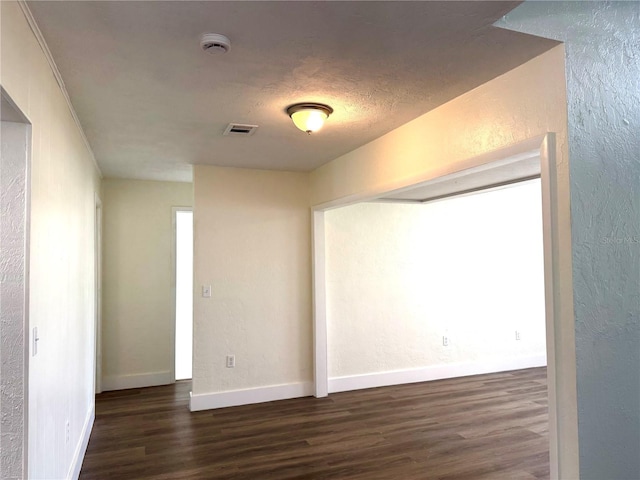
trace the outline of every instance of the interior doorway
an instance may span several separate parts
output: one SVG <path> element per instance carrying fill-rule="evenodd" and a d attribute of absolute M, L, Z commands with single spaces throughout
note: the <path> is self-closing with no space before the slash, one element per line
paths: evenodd
<path fill-rule="evenodd" d="M 174 347 L 174 380 L 181 380 L 192 379 L 193 316 L 193 213 L 191 208 L 175 207 L 174 212 L 174 229 L 175 263 L 174 267 L 175 281 L 175 324 Z"/>
<path fill-rule="evenodd" d="M 545 309 L 540 178 L 426 202 L 412 199 L 378 200 L 335 209 L 325 213 L 329 389 L 330 393 L 366 388 L 510 371 L 546 366 Z M 420 191 L 411 195 L 420 198 Z"/>
<path fill-rule="evenodd" d="M 568 287 L 567 276 L 563 275 L 560 243 L 570 228 L 567 222 L 566 206 L 559 197 L 556 161 L 555 134 L 549 133 L 514 145 L 479 156 L 434 172 L 426 172 L 417 176 L 413 182 L 409 179 L 381 186 L 377 189 L 349 196 L 313 206 L 313 250 L 314 376 L 315 397 L 323 397 L 329 394 L 327 319 L 327 290 L 325 230 L 325 214 L 327 210 L 382 198 L 392 198 L 419 187 L 431 187 L 433 195 L 421 196 L 421 200 L 431 200 L 458 194 L 470 193 L 480 188 L 502 185 L 525 179 L 541 177 L 544 260 L 544 274 L 548 394 L 550 465 L 552 479 L 558 476 L 560 447 L 559 438 L 575 438 L 575 431 L 569 423 L 563 421 L 560 412 L 567 393 L 562 379 L 572 378 L 571 366 L 565 365 L 557 354 L 557 339 L 562 337 L 567 318 L 560 301 Z"/>

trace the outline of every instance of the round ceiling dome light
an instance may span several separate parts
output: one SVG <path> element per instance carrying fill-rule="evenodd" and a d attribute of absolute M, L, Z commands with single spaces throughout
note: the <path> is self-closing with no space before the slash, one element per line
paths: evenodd
<path fill-rule="evenodd" d="M 317 131 L 321 129 L 325 121 L 333 111 L 331 107 L 327 105 L 316 103 L 298 103 L 288 107 L 286 111 L 293 121 L 297 128 L 309 134 Z"/>
<path fill-rule="evenodd" d="M 206 52 L 213 55 L 216 54 L 225 53 L 230 50 L 231 42 L 225 35 L 211 33 L 207 33 L 202 35 L 200 42 L 201 48 Z"/>

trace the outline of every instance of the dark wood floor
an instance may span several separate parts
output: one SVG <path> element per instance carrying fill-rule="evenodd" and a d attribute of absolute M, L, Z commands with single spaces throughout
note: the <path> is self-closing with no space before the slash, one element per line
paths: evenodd
<path fill-rule="evenodd" d="M 104 393 L 96 397 L 97 416 L 80 477 L 84 479 L 230 479 L 239 480 L 294 479 L 410 480 L 415 479 L 463 480 L 470 479 L 540 479 L 549 477 L 546 369 L 539 368 L 511 372 L 334 394 L 324 399 L 307 398 L 192 413 L 188 409 L 189 382 L 180 382 L 176 385 Z"/>

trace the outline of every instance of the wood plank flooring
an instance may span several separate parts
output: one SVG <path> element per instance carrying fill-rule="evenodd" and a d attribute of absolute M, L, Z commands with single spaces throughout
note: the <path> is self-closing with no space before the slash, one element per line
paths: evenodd
<path fill-rule="evenodd" d="M 443 480 L 525 480 L 549 478 L 546 368 L 537 368 L 518 371 L 334 394 L 325 399 L 305 398 L 192 413 L 188 409 L 189 382 L 179 382 L 175 385 L 104 393 L 96 397 L 96 420 L 80 476 L 81 480 L 98 479 L 196 479 L 241 480 L 285 479 L 396 480 L 432 479 Z"/>

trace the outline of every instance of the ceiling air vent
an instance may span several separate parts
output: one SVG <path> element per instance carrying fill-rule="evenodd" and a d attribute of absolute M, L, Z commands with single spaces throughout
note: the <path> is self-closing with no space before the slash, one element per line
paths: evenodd
<path fill-rule="evenodd" d="M 230 123 L 224 131 L 223 135 L 228 136 L 249 136 L 253 135 L 258 128 L 258 125 L 241 124 L 235 123 Z"/>

